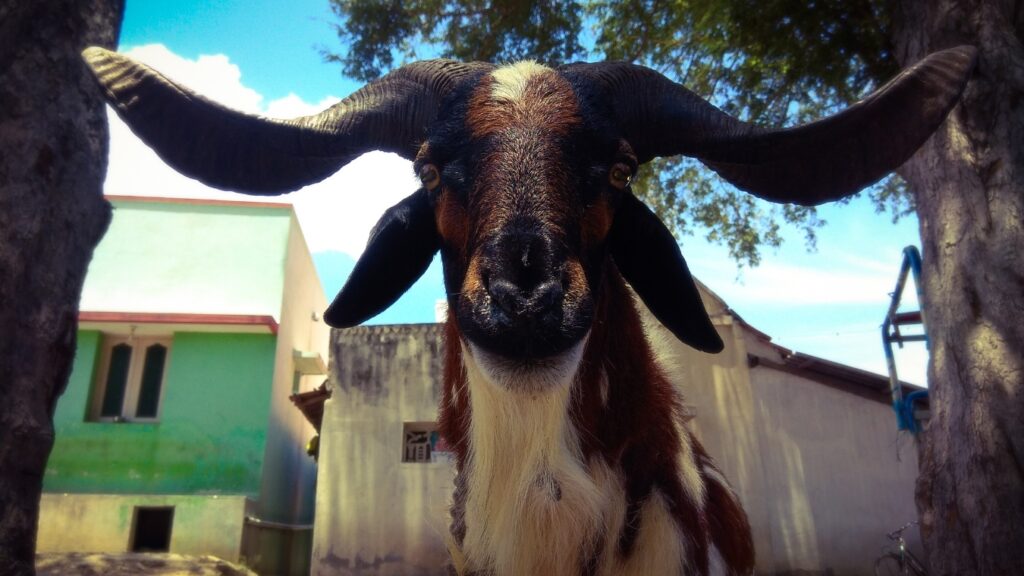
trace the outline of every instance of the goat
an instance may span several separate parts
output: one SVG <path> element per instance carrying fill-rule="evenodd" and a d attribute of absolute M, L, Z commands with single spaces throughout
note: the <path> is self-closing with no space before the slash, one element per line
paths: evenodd
<path fill-rule="evenodd" d="M 412 160 L 423 187 L 384 213 L 350 278 L 323 316 L 332 327 L 354 326 L 387 308 L 424 272 L 436 252 L 441 252 L 449 308 L 440 428 L 457 456 L 450 545 L 454 573 L 481 575 L 614 575 L 750 574 L 755 564 L 750 528 L 738 498 L 679 416 L 680 399 L 645 339 L 632 291 L 679 340 L 703 352 L 724 348 L 672 234 L 630 190 L 637 167 L 659 156 L 687 155 L 698 158 L 735 186 L 772 201 L 815 204 L 852 194 L 900 165 L 941 123 L 958 98 L 975 59 L 974 48 L 959 47 L 934 54 L 850 108 L 830 118 L 792 129 L 769 130 L 741 122 L 652 70 L 626 63 L 573 64 L 554 69 L 528 61 L 506 66 L 437 60 L 408 64 L 371 83 L 322 113 L 289 121 L 253 117 L 225 109 L 170 82 L 156 72 L 115 53 L 92 47 L 83 52 L 110 101 L 129 126 L 174 168 L 211 186 L 254 194 L 279 194 L 322 179 L 367 150 L 386 150 Z"/>

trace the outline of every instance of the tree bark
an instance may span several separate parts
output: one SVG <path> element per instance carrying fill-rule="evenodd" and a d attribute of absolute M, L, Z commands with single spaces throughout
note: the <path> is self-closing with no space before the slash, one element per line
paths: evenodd
<path fill-rule="evenodd" d="M 57 399 L 66 385 L 75 352 L 78 303 L 88 262 L 110 219 L 110 207 L 101 194 L 106 169 L 108 134 L 103 101 L 78 53 L 87 45 L 115 46 L 124 0 L 0 0 L 0 400 L 0 576 L 34 574 L 34 553 L 43 475 L 54 437 L 52 419 Z"/>
<path fill-rule="evenodd" d="M 900 170 L 914 192 L 923 243 L 924 308 L 930 340 L 929 368 L 931 419 L 923 434 L 916 497 L 931 575 L 1021 574 L 1024 545 L 1024 228 L 1024 51 L 1021 44 L 1024 16 L 1020 0 L 899 0 L 893 23 L 897 59 L 905 66 L 935 50 L 961 44 L 973 44 L 980 49 L 978 68 L 961 102 L 938 133 Z"/>

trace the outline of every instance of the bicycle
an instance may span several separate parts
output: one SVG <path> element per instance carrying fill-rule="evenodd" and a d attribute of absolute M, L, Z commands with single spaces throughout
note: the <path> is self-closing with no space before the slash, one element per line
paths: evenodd
<path fill-rule="evenodd" d="M 911 521 L 905 525 L 885 535 L 897 544 L 897 551 L 889 550 L 875 560 L 874 571 L 875 576 L 927 576 L 927 573 L 921 561 L 910 552 L 902 535 L 905 530 L 919 523 L 916 521 Z"/>

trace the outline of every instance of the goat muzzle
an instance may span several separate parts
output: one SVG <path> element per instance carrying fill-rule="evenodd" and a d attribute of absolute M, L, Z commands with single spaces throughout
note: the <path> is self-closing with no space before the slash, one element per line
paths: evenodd
<path fill-rule="evenodd" d="M 554 356 L 569 348 L 583 337 L 590 321 L 589 298 L 578 298 L 579 288 L 572 286 L 572 277 L 565 271 L 569 265 L 564 251 L 557 247 L 561 244 L 534 224 L 505 227 L 503 231 L 484 242 L 478 252 L 479 288 L 474 293 L 466 294 L 464 305 L 460 305 L 460 324 L 467 337 L 476 344 L 492 353 L 506 357 L 528 359 Z"/>

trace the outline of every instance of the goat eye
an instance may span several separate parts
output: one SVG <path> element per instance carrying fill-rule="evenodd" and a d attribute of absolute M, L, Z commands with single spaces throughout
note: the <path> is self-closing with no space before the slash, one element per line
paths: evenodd
<path fill-rule="evenodd" d="M 440 183 L 440 176 L 438 170 L 434 164 L 424 164 L 419 170 L 418 176 L 425 188 L 432 191 L 438 187 Z"/>
<path fill-rule="evenodd" d="M 632 176 L 632 171 L 626 164 L 620 163 L 616 163 L 611 168 L 609 172 L 609 181 L 611 185 L 619 189 L 624 189 L 630 184 Z"/>

